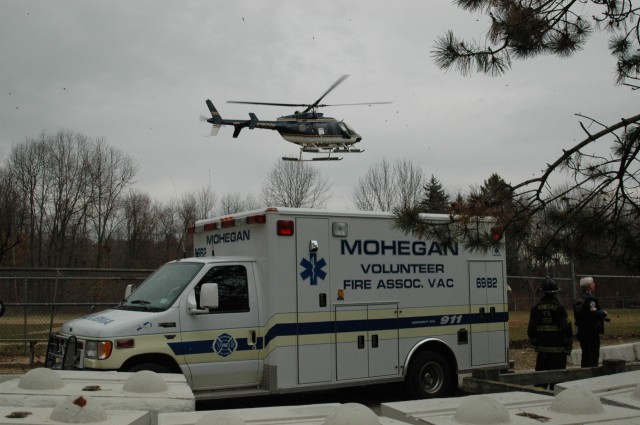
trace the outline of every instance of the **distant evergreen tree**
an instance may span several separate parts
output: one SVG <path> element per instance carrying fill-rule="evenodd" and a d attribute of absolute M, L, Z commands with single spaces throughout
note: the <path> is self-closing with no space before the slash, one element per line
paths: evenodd
<path fill-rule="evenodd" d="M 422 212 L 431 213 L 440 213 L 444 214 L 450 212 L 450 203 L 449 196 L 443 188 L 442 184 L 439 181 L 433 174 L 430 179 L 424 187 L 425 196 L 420 205 Z"/>
<path fill-rule="evenodd" d="M 501 206 L 505 206 L 505 204 L 510 204 L 512 199 L 512 189 L 510 185 L 496 173 L 494 173 L 486 180 L 485 180 L 483 185 L 480 189 L 480 197 L 488 208 L 496 208 Z"/>

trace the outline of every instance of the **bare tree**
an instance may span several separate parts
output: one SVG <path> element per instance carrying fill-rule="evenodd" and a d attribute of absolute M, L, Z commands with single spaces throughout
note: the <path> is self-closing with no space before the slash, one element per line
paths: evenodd
<path fill-rule="evenodd" d="M 153 236 L 158 223 L 156 212 L 152 201 L 148 194 L 135 190 L 131 190 L 126 195 L 123 202 L 123 211 L 124 218 L 122 230 L 123 234 L 122 237 L 126 242 L 126 252 L 124 260 L 125 264 L 130 267 L 149 266 L 149 252 L 152 252 L 152 248 Z"/>
<path fill-rule="evenodd" d="M 398 204 L 395 208 L 418 205 L 422 198 L 422 194 L 425 178 L 421 169 L 417 166 L 408 160 L 404 159 L 400 160 L 397 160 L 394 166 L 394 172 L 398 188 Z"/>
<path fill-rule="evenodd" d="M 398 160 L 393 164 L 384 159 L 368 169 L 364 176 L 360 178 L 352 193 L 352 200 L 357 209 L 369 211 L 391 211 L 397 208 L 407 208 L 416 206 L 421 201 L 421 193 L 424 182 L 424 175 L 421 169 L 408 160 Z"/>
<path fill-rule="evenodd" d="M 110 248 L 103 246 L 111 237 L 117 226 L 118 212 L 121 207 L 121 196 L 125 189 L 130 186 L 136 173 L 136 165 L 131 157 L 116 149 L 107 145 L 104 139 L 99 139 L 89 153 L 88 163 L 90 199 L 91 203 L 90 213 L 93 232 L 95 233 L 97 245 L 96 262 L 96 267 L 100 267 L 102 263 L 102 255 L 104 250 Z"/>
<path fill-rule="evenodd" d="M 48 222 L 49 243 L 48 249 L 50 266 L 68 265 L 72 260 L 75 246 L 67 243 L 77 236 L 78 228 L 86 218 L 89 202 L 88 190 L 89 184 L 88 161 L 89 141 L 86 136 L 66 131 L 60 131 L 48 139 L 49 147 L 47 158 L 45 178 L 51 182 L 50 197 L 48 205 Z"/>
<path fill-rule="evenodd" d="M 6 168 L 0 168 L 0 262 L 2 262 L 3 257 L 13 249 L 20 243 L 21 237 L 20 231 L 25 217 L 21 194 L 15 184 L 14 177 Z"/>
<path fill-rule="evenodd" d="M 218 210 L 218 214 L 223 215 L 230 214 L 242 211 L 246 211 L 256 209 L 260 207 L 259 202 L 250 194 L 243 197 L 242 195 L 236 192 L 237 193 L 228 193 L 222 196 Z"/>
<path fill-rule="evenodd" d="M 184 256 L 182 243 L 184 236 L 177 216 L 178 202 L 171 199 L 168 203 L 158 206 L 158 225 L 154 232 L 157 243 L 162 245 L 164 254 L 161 260 L 166 261 Z"/>
<path fill-rule="evenodd" d="M 216 204 L 216 196 L 210 187 L 204 187 L 199 190 L 194 195 L 196 199 L 196 218 L 199 219 L 205 218 L 211 216 Z"/>
<path fill-rule="evenodd" d="M 177 229 L 179 233 L 179 246 L 182 250 L 184 256 L 188 256 L 192 251 L 192 239 L 188 234 L 187 229 L 195 223 L 198 219 L 207 217 L 213 205 L 209 204 L 198 197 L 197 192 L 190 192 L 183 195 L 176 203 L 176 209 L 175 211 L 177 223 Z"/>
<path fill-rule="evenodd" d="M 331 185 L 326 178 L 316 169 L 304 162 L 290 161 L 278 161 L 270 171 L 262 187 L 263 202 L 269 206 L 320 208 L 324 207 L 331 195 Z"/>
<path fill-rule="evenodd" d="M 23 144 L 16 145 L 12 150 L 8 160 L 8 170 L 14 177 L 13 181 L 20 193 L 24 194 L 25 212 L 25 228 L 23 232 L 27 238 L 29 249 L 28 261 L 30 266 L 43 266 L 43 261 L 45 237 L 44 232 L 46 210 L 48 202 L 50 181 L 45 176 L 48 146 L 45 132 L 35 139 L 27 138 Z"/>

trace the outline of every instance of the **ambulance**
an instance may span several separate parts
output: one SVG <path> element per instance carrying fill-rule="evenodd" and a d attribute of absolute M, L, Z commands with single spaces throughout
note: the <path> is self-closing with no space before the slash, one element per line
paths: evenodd
<path fill-rule="evenodd" d="M 504 239 L 490 221 L 481 221 L 479 231 L 494 233 L 497 243 L 487 252 L 468 250 L 461 244 L 422 239 L 397 230 L 393 213 L 282 208 L 268 208 L 197 221 L 189 230 L 194 236 L 194 256 L 164 264 L 115 307 L 64 323 L 59 333 L 51 335 L 46 365 L 66 369 L 131 371 L 146 370 L 184 374 L 198 400 L 284 393 L 404 381 L 412 396 L 424 398 L 446 396 L 457 390 L 458 374 L 478 368 L 508 368 L 508 321 Z M 424 214 L 421 218 L 426 222 L 443 224 L 451 220 L 448 215 Z"/>

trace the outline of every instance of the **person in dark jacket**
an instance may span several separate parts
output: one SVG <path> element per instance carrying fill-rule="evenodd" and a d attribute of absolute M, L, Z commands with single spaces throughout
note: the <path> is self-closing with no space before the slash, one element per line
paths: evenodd
<path fill-rule="evenodd" d="M 528 337 L 537 354 L 535 370 L 540 371 L 545 370 L 566 369 L 567 355 L 571 353 L 573 338 L 573 331 L 565 308 L 559 301 L 556 294 L 559 290 L 555 281 L 547 276 L 538 291 L 545 294 L 531 310 L 528 328 Z"/>
<path fill-rule="evenodd" d="M 582 350 L 581 367 L 597 367 L 599 363 L 600 339 L 600 335 L 604 333 L 604 323 L 607 317 L 607 312 L 600 308 L 598 301 L 595 297 L 595 283 L 593 277 L 585 277 L 580 280 L 580 285 L 582 292 L 578 298 L 574 301 L 574 318 L 577 329 L 576 336 L 579 341 Z"/>

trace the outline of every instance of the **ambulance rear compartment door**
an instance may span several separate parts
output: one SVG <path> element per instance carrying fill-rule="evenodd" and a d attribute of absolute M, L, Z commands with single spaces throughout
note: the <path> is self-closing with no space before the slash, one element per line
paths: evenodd
<path fill-rule="evenodd" d="M 471 311 L 471 335 L 472 365 L 476 366 L 502 363 L 506 362 L 507 344 L 507 328 L 504 293 L 503 261 L 471 261 L 468 263 L 469 271 L 470 305 Z"/>
<path fill-rule="evenodd" d="M 332 360 L 333 356 L 333 323 L 331 319 L 331 309 L 329 297 L 330 288 L 329 239 L 329 226 L 328 219 L 320 218 L 298 217 L 295 223 L 297 262 L 297 339 L 298 361 L 298 383 L 305 384 L 327 382 L 331 381 L 333 376 Z"/>
<path fill-rule="evenodd" d="M 397 375 L 399 371 L 398 307 L 398 303 L 382 303 L 380 304 L 342 305 L 335 305 L 336 329 L 336 372 L 337 380 L 345 380 Z"/>

